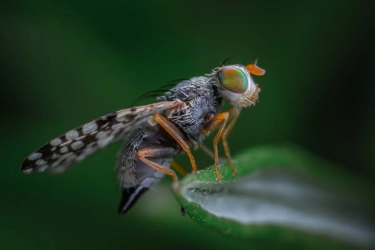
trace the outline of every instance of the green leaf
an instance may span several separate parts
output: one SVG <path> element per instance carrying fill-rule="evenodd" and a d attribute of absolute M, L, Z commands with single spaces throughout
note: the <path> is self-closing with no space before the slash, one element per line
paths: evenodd
<path fill-rule="evenodd" d="M 301 245 L 319 247 L 345 246 L 370 247 L 375 245 L 375 228 L 372 224 L 374 201 L 369 191 L 374 189 L 373 184 L 361 177 L 345 171 L 341 168 L 321 159 L 317 158 L 295 146 L 284 146 L 280 147 L 263 147 L 251 149 L 237 156 L 234 161 L 239 173 L 234 178 L 229 167 L 225 164 L 220 167 L 223 177 L 223 181 L 217 181 L 214 165 L 196 173 L 186 176 L 180 183 L 175 195 L 180 204 L 185 208 L 187 214 L 198 223 L 219 231 L 224 234 L 238 237 L 279 241 L 297 242 Z"/>

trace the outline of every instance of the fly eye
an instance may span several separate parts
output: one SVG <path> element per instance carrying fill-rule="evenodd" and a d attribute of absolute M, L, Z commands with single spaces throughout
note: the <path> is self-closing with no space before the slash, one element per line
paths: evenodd
<path fill-rule="evenodd" d="M 248 79 L 246 74 L 242 70 L 235 68 L 225 68 L 221 70 L 216 74 L 221 85 L 222 86 L 226 89 L 232 92 L 237 93 L 243 93 L 247 90 L 248 86 Z"/>

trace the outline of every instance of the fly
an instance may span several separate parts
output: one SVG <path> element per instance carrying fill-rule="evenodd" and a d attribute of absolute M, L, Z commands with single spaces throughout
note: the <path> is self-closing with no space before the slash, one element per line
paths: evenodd
<path fill-rule="evenodd" d="M 111 143 L 121 139 L 126 140 L 118 155 L 116 170 L 122 191 L 122 196 L 118 210 L 118 214 L 124 214 L 130 209 L 144 192 L 156 185 L 165 174 L 172 177 L 174 190 L 178 188 L 178 177 L 172 167 L 181 172 L 186 173 L 184 169 L 173 160 L 174 155 L 184 152 L 188 155 L 193 172 L 197 172 L 198 168 L 191 150 L 199 148 L 207 151 L 202 142 L 209 133 L 218 129 L 213 141 L 213 152 L 209 152 L 213 157 L 216 168 L 217 179 L 221 181 L 222 177 L 219 167 L 219 160 L 217 144 L 221 138 L 227 161 L 234 174 L 238 173 L 232 162 L 227 141 L 228 135 L 233 128 L 239 116 L 241 108 L 254 105 L 257 100 L 260 89 L 250 74 L 261 76 L 266 72 L 257 66 L 255 62 L 248 65 L 223 65 L 213 69 L 211 73 L 179 82 L 176 86 L 157 98 L 155 103 L 121 110 L 105 115 L 95 120 L 78 127 L 52 140 L 28 156 L 22 164 L 21 169 L 24 173 L 41 172 L 47 170 L 53 173 L 61 173 Z M 234 107 L 228 111 L 221 112 L 224 100 Z"/>

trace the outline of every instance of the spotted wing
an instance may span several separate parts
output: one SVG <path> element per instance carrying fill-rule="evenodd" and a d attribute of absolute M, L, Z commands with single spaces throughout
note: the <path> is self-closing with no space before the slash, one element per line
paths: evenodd
<path fill-rule="evenodd" d="M 166 110 L 175 108 L 181 105 L 181 101 L 170 101 L 158 102 L 153 104 L 126 109 L 111 113 L 86 124 L 76 128 L 52 140 L 28 156 L 22 164 L 21 169 L 24 173 L 31 173 L 37 171 L 42 172 L 48 169 L 54 173 L 61 173 L 76 163 L 86 158 L 100 149 L 105 147 L 109 144 L 125 136 L 136 127 L 139 123 L 143 122 L 143 118 L 152 114 L 162 112 Z"/>

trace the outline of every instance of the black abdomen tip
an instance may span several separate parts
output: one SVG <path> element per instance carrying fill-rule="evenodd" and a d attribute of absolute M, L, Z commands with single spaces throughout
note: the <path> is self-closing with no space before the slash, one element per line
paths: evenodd
<path fill-rule="evenodd" d="M 136 202 L 143 193 L 149 189 L 149 188 L 139 185 L 138 186 L 127 188 L 123 188 L 122 192 L 122 196 L 118 210 L 118 214 L 122 215 L 126 213 Z"/>

